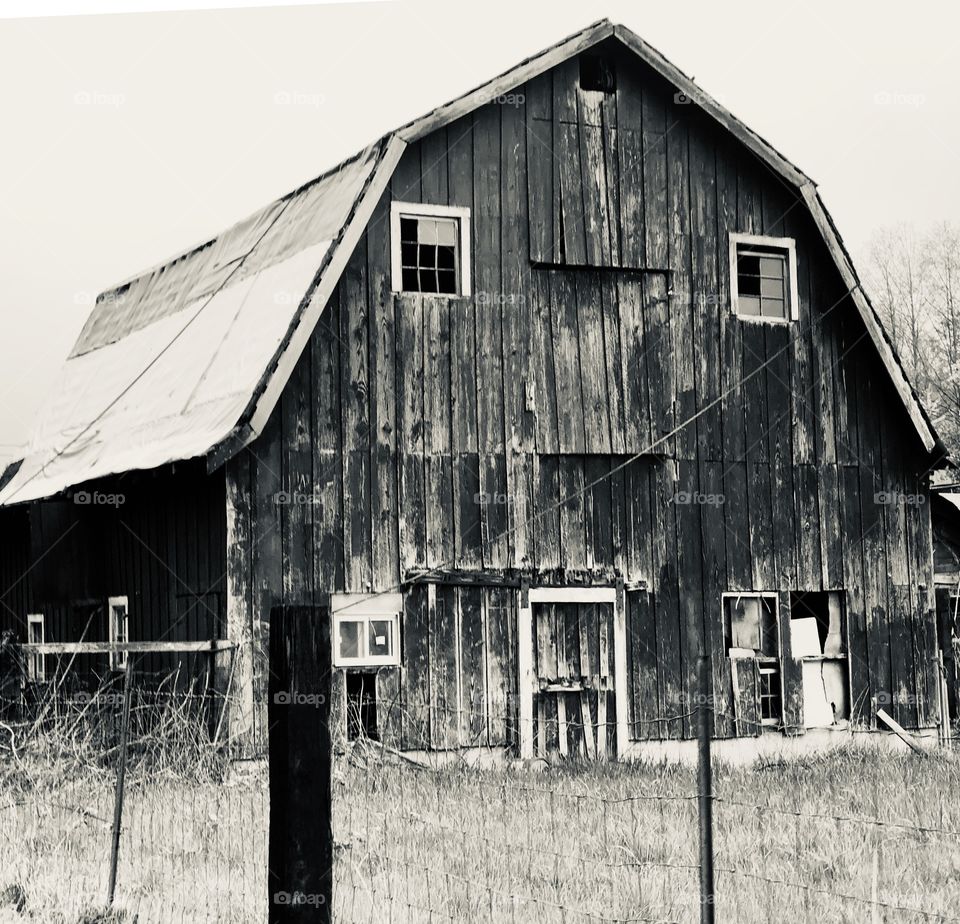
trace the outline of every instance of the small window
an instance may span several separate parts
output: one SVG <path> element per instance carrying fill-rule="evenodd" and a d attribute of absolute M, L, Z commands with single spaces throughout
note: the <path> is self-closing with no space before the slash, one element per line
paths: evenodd
<path fill-rule="evenodd" d="M 128 599 L 125 595 L 118 597 L 110 597 L 108 601 L 109 643 L 127 643 L 129 639 L 129 618 Z M 110 668 L 114 670 L 125 670 L 127 663 L 127 651 L 110 651 L 109 656 Z"/>
<path fill-rule="evenodd" d="M 609 94 L 616 91 L 616 81 L 614 64 L 609 58 L 603 55 L 592 53 L 586 53 L 581 55 L 579 59 L 580 71 L 580 86 L 582 90 L 591 91 L 596 91 Z"/>
<path fill-rule="evenodd" d="M 28 655 L 26 667 L 28 681 L 41 683 L 46 681 L 46 654 L 31 651 Z M 31 645 L 41 645 L 45 643 L 45 618 L 43 614 L 28 614 L 27 619 L 27 643 Z"/>
<path fill-rule="evenodd" d="M 392 282 L 394 291 L 450 296 L 470 295 L 469 228 L 469 209 L 393 202 L 391 214 L 392 253 Z"/>
<path fill-rule="evenodd" d="M 332 599 L 333 633 L 333 662 L 336 667 L 396 666 L 400 664 L 400 613 L 402 609 L 402 595 L 390 593 L 386 594 L 335 594 Z"/>
<path fill-rule="evenodd" d="M 742 318 L 761 321 L 787 322 L 798 317 L 798 300 L 796 280 L 796 253 L 793 239 L 730 234 L 731 278 L 731 302 L 734 313 Z"/>
<path fill-rule="evenodd" d="M 724 633 L 727 651 L 731 658 L 756 660 L 758 681 L 758 709 L 762 725 L 779 726 L 782 718 L 782 686 L 781 681 L 778 600 L 776 593 L 731 593 L 723 595 Z"/>

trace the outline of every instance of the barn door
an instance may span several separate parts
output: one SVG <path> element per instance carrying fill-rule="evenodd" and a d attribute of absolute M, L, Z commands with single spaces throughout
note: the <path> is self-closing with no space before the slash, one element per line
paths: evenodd
<path fill-rule="evenodd" d="M 539 588 L 528 591 L 527 607 L 521 606 L 522 627 L 518 637 L 521 672 L 521 755 L 544 758 L 556 755 L 560 757 L 599 760 L 617 756 L 626 744 L 625 658 L 622 607 L 617 605 L 617 592 L 612 588 Z"/>

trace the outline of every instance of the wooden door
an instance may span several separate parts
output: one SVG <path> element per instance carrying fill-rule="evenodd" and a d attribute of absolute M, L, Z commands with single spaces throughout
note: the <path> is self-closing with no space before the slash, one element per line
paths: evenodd
<path fill-rule="evenodd" d="M 532 604 L 534 754 L 544 759 L 552 754 L 571 759 L 602 760 L 617 753 L 615 679 L 615 615 L 613 602 L 541 602 Z"/>

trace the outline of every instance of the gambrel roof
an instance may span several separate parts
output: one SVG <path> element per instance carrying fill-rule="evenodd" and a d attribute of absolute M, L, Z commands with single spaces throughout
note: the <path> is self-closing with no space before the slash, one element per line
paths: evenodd
<path fill-rule="evenodd" d="M 496 78 L 396 130 L 299 189 L 265 207 L 218 236 L 101 294 L 66 362 L 35 427 L 24 459 L 0 493 L 0 506 L 49 496 L 94 478 L 206 455 L 211 469 L 259 436 L 395 169 L 405 147 L 603 40 L 617 39 L 726 129 L 803 197 L 926 451 L 943 449 L 856 274 L 853 264 L 812 180 L 629 29 L 602 20 L 526 60 Z"/>

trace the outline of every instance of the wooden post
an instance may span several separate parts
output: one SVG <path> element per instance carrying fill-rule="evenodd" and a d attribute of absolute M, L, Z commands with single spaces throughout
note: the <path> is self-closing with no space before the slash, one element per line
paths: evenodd
<path fill-rule="evenodd" d="M 711 660 L 709 655 L 701 655 L 700 660 L 700 672 L 698 718 L 698 781 L 699 803 L 701 924 L 714 924 L 715 918 L 714 865 L 713 848 L 713 821 L 712 816 L 713 800 L 711 752 L 711 738 L 713 726 L 711 704 Z"/>
<path fill-rule="evenodd" d="M 111 850 L 106 904 L 110 907 L 114 901 L 117 874 L 121 828 L 128 735 L 130 713 L 131 681 L 133 658 L 128 656 L 124 673 L 122 713 L 115 793 L 115 799 L 111 841 Z"/>
<path fill-rule="evenodd" d="M 268 704 L 270 796 L 268 898 L 270 924 L 307 921 L 329 924 L 332 915 L 333 849 L 332 820 L 332 764 L 330 714 L 332 660 L 329 606 L 274 606 L 270 619 L 270 671 Z"/>

